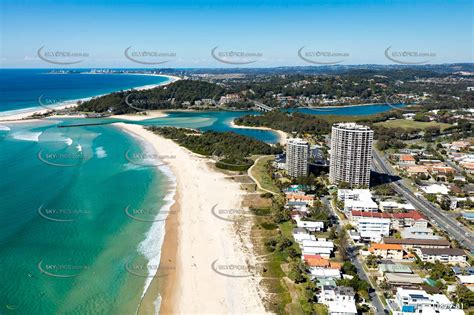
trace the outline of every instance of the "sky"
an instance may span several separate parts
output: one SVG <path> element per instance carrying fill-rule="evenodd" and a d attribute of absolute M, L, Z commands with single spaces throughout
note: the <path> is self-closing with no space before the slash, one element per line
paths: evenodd
<path fill-rule="evenodd" d="M 411 64 L 473 62 L 473 14 L 474 1 L 438 0 L 424 1 L 417 0 L 331 1 L 323 0 L 301 1 L 216 0 L 110 1 L 49 1 L 1 0 L 0 27 L 1 39 L 0 56 L 1 68 L 65 68 L 116 67 L 121 68 L 260 67 L 321 65 L 326 64 Z"/>

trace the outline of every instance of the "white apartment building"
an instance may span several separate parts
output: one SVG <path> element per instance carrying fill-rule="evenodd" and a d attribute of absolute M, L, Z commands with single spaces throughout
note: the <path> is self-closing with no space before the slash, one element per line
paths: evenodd
<path fill-rule="evenodd" d="M 286 158 L 287 169 L 289 176 L 293 177 L 308 176 L 308 168 L 309 150 L 310 146 L 307 142 L 299 138 L 295 138 L 291 139 L 288 139 L 287 143 Z"/>
<path fill-rule="evenodd" d="M 356 303 L 355 305 L 354 291 L 351 287 L 335 286 L 325 285 L 321 287 L 321 291 L 318 295 L 318 302 L 326 305 L 328 309 L 330 315 L 353 315 L 357 314 Z"/>
<path fill-rule="evenodd" d="M 425 262 L 429 262 L 433 263 L 437 262 L 455 264 L 461 263 L 466 263 L 467 259 L 467 256 L 465 251 L 461 249 L 455 248 L 417 248 L 417 253 L 421 260 Z"/>
<path fill-rule="evenodd" d="M 378 206 L 372 199 L 372 195 L 369 189 L 338 189 L 338 200 L 343 201 L 344 203 L 344 211 L 349 214 L 353 210 L 357 211 L 370 212 L 378 212 Z"/>
<path fill-rule="evenodd" d="M 424 315 L 433 314 L 463 315 L 464 311 L 460 309 L 451 302 L 445 294 L 429 294 L 422 290 L 410 290 L 401 288 L 397 288 L 396 296 L 394 300 L 398 309 L 393 311 L 393 315 L 412 314 L 426 314 Z"/>
<path fill-rule="evenodd" d="M 358 217 L 357 220 L 357 229 L 362 239 L 373 242 L 380 242 L 383 237 L 389 236 L 390 230 L 390 226 L 391 220 L 388 218 L 386 218 Z"/>
<path fill-rule="evenodd" d="M 332 126 L 331 142 L 330 163 L 329 179 L 332 184 L 336 184 L 344 182 L 348 183 L 351 187 L 356 186 L 368 186 L 370 181 L 370 169 L 372 157 L 373 137 L 373 132 L 369 127 L 352 123 L 339 123 Z"/>

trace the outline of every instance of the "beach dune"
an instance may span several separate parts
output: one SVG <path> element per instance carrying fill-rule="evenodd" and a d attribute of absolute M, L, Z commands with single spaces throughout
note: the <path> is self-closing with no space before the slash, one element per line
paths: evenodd
<path fill-rule="evenodd" d="M 160 309 L 160 314 L 220 314 L 233 313 L 260 314 L 265 312 L 258 283 L 258 277 L 249 265 L 248 261 L 252 261 L 249 249 L 250 245 L 244 243 L 243 238 L 237 233 L 233 222 L 225 220 L 214 214 L 220 212 L 239 211 L 243 192 L 239 184 L 229 179 L 222 173 L 214 171 L 208 160 L 193 153 L 170 140 L 154 134 L 138 125 L 120 123 L 116 124 L 125 130 L 141 137 L 152 145 L 160 156 L 166 156 L 163 160 L 171 169 L 177 180 L 177 198 L 175 206 L 179 208 L 177 218 L 168 218 L 176 221 L 173 229 L 167 229 L 160 264 L 176 263 L 176 272 L 170 278 L 157 280 L 168 282 L 161 288 L 165 288 Z M 155 292 L 147 292 L 139 313 L 150 313 L 150 301 L 155 301 L 157 297 L 149 297 Z M 178 235 L 169 235 L 174 232 Z"/>

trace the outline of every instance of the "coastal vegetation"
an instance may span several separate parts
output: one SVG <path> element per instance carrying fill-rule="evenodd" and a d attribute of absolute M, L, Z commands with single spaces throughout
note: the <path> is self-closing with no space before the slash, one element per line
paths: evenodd
<path fill-rule="evenodd" d="M 280 130 L 290 133 L 316 135 L 318 135 L 330 133 L 332 124 L 336 122 L 358 122 L 368 124 L 370 125 L 374 123 L 385 121 L 391 118 L 397 118 L 402 115 L 396 111 L 391 111 L 373 115 L 355 116 L 325 115 L 316 115 L 297 112 L 280 111 L 276 111 L 267 112 L 260 115 L 248 115 L 240 117 L 234 120 L 234 124 L 255 127 L 268 127 L 273 129 Z"/>
<path fill-rule="evenodd" d="M 284 207 L 285 200 L 281 194 L 273 197 L 271 207 L 263 209 L 253 209 L 255 216 L 255 221 L 252 231 L 252 237 L 257 253 L 266 259 L 261 263 L 262 277 L 261 283 L 270 294 L 266 304 L 267 309 L 271 312 L 281 314 L 285 313 L 296 314 L 319 314 L 324 308 L 321 304 L 317 304 L 316 294 L 317 290 L 315 283 L 309 279 L 306 268 L 300 258 L 301 252 L 298 244 L 294 241 L 292 233 L 293 225 L 288 212 Z"/>
<path fill-rule="evenodd" d="M 140 90 L 122 91 L 101 96 L 82 103 L 76 108 L 80 111 L 95 112 L 111 112 L 115 114 L 120 114 L 133 113 L 144 110 L 173 109 L 180 109 L 187 108 L 186 102 L 193 103 L 197 100 L 208 99 L 216 101 L 225 93 L 225 89 L 219 85 L 203 81 L 187 80 L 180 80 L 167 85 L 145 90 Z"/>
<path fill-rule="evenodd" d="M 180 145 L 198 154 L 213 157 L 218 160 L 216 166 L 223 169 L 238 171 L 246 171 L 254 162 L 249 158 L 253 155 L 267 155 L 281 153 L 282 149 L 280 145 L 272 146 L 262 141 L 249 137 L 230 132 L 222 132 L 210 131 L 202 132 L 195 130 L 182 128 L 168 127 L 146 127 L 151 131 L 167 138 L 171 139 Z"/>
<path fill-rule="evenodd" d="M 330 124 L 318 116 L 300 113 L 289 113 L 281 111 L 270 111 L 272 112 L 267 112 L 261 115 L 248 115 L 235 119 L 234 122 L 238 125 L 257 127 L 268 127 L 270 128 L 284 131 L 288 133 L 295 133 L 320 134 L 329 132 L 330 128 Z"/>
<path fill-rule="evenodd" d="M 251 174 L 255 179 L 259 183 L 263 189 L 270 191 L 274 193 L 278 193 L 280 189 L 275 184 L 273 179 L 271 175 L 273 169 L 271 165 L 274 159 L 274 156 L 264 156 L 256 159 L 253 167 L 251 170 Z"/>

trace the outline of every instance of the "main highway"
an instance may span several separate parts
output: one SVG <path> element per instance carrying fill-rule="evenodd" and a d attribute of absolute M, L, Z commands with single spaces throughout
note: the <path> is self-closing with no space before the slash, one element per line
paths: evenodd
<path fill-rule="evenodd" d="M 393 182 L 392 182 L 394 190 L 408 201 L 430 219 L 430 223 L 434 224 L 438 228 L 445 231 L 452 239 L 456 239 L 459 243 L 465 247 L 472 253 L 474 249 L 474 238 L 470 230 L 454 219 L 442 210 L 436 207 L 422 196 L 421 195 L 417 196 L 411 191 L 407 183 L 404 182 L 402 178 Z M 381 154 L 374 149 L 373 154 L 372 166 L 375 171 L 388 177 L 391 176 L 397 176 L 390 164 L 385 159 Z"/>

